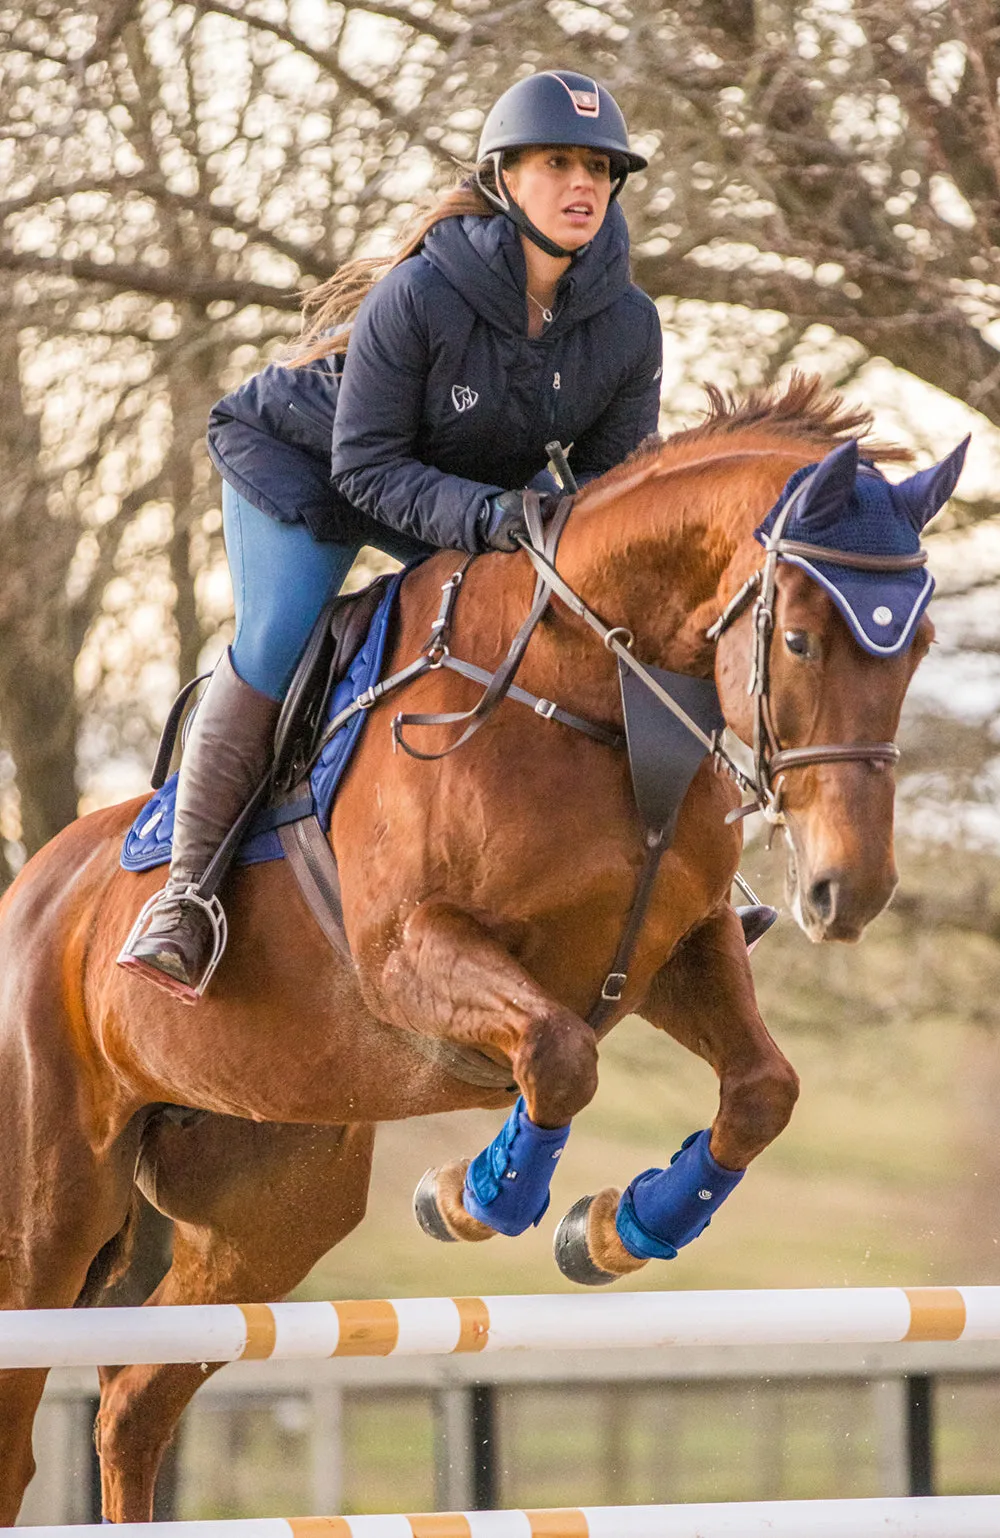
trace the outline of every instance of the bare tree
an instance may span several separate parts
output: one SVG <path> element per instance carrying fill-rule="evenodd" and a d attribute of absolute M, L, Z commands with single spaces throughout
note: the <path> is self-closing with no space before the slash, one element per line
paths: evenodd
<path fill-rule="evenodd" d="M 652 164 L 627 190 L 637 280 L 668 304 L 714 300 L 777 313 L 777 323 L 751 343 L 765 378 L 816 322 L 956 396 L 1000 424 L 1000 357 L 991 340 L 1000 288 L 992 279 L 1000 236 L 1000 119 L 997 106 L 1000 6 L 991 0 L 859 0 L 845 7 L 777 0 L 545 0 L 393 0 L 298 7 L 293 0 L 28 1 L 0 12 L 0 267 L 9 277 L 0 300 L 0 549 L 6 578 L 0 603 L 0 740 L 16 767 L 23 841 L 30 851 L 74 813 L 77 749 L 85 771 L 104 753 L 147 754 L 165 674 L 189 673 L 218 624 L 200 574 L 219 560 L 216 494 L 200 441 L 208 405 L 294 334 L 299 291 L 354 254 L 383 248 L 412 203 L 473 155 L 484 108 L 519 72 L 557 62 L 598 74 L 615 90 Z M 130 618 L 139 602 L 162 609 L 162 631 L 142 637 Z"/>

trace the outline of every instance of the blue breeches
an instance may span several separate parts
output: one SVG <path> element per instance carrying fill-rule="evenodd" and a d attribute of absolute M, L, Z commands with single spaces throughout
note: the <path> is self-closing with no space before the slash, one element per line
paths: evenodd
<path fill-rule="evenodd" d="M 257 509 L 224 481 L 222 498 L 224 535 L 234 594 L 235 634 L 231 650 L 233 665 L 243 681 L 275 700 L 282 700 L 312 629 L 328 597 L 337 592 L 357 556 L 358 545 L 315 541 L 305 523 L 282 523 Z"/>
<path fill-rule="evenodd" d="M 338 592 L 361 547 L 360 540 L 317 541 L 304 523 L 283 523 L 267 515 L 223 482 L 222 499 L 224 538 L 234 594 L 235 634 L 231 649 L 232 663 L 242 680 L 274 700 L 283 700 L 310 634 L 326 601 Z M 413 554 L 413 542 L 396 541 L 392 530 L 386 529 L 378 547 L 403 559 Z"/>

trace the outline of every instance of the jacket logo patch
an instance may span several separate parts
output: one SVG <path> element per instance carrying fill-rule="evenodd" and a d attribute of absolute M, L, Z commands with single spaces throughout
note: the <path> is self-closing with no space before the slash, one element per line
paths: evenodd
<path fill-rule="evenodd" d="M 467 385 L 456 384 L 452 386 L 451 395 L 452 403 L 457 412 L 462 413 L 475 407 L 479 399 L 479 393 Z"/>

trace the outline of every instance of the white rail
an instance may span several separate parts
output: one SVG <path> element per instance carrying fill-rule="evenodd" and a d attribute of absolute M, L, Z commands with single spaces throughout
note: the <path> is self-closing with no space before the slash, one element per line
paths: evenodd
<path fill-rule="evenodd" d="M 558 1295 L 180 1306 L 133 1309 L 0 1311 L 0 1368 L 220 1362 L 242 1359 L 312 1359 L 367 1356 L 393 1357 L 592 1348 L 621 1349 L 684 1345 L 874 1344 L 907 1341 L 1000 1341 L 1000 1286 L 953 1287 L 667 1292 L 590 1296 Z"/>
<path fill-rule="evenodd" d="M 955 1497 L 728 1503 L 568 1509 L 544 1511 L 510 1511 L 290 1519 L 269 1519 L 121 1524 L 114 1538 L 996 1538 L 1000 1530 L 1000 1496 Z M 107 1538 L 106 1527 L 81 1525 L 0 1529 L 3 1538 Z"/>

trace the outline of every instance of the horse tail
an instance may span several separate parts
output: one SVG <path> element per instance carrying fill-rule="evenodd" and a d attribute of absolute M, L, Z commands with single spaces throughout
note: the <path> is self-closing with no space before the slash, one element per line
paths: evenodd
<path fill-rule="evenodd" d="M 90 1264 L 84 1284 L 73 1307 L 91 1307 L 97 1304 L 106 1290 L 120 1280 L 128 1269 L 131 1262 L 140 1212 L 141 1198 L 137 1188 L 133 1187 L 127 1212 L 122 1226 L 100 1249 Z"/>

